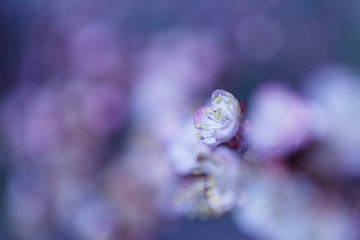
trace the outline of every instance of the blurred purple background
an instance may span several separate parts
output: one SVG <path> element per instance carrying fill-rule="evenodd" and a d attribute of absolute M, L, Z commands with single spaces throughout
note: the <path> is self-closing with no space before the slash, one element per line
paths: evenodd
<path fill-rule="evenodd" d="M 39 240 L 76 239 L 97 240 L 120 239 L 131 240 L 166 239 L 264 239 L 252 233 L 253 222 L 234 221 L 231 214 L 208 220 L 184 218 L 172 202 L 173 193 L 179 186 L 178 176 L 189 170 L 198 147 L 184 129 L 191 128 L 193 113 L 203 105 L 214 90 L 220 88 L 228 90 L 247 106 L 247 113 L 254 126 L 254 131 L 249 140 L 252 144 L 266 148 L 280 148 L 283 154 L 293 154 L 293 146 L 306 146 L 312 139 L 320 139 L 331 153 L 320 152 L 318 160 L 336 156 L 330 162 L 334 169 L 320 161 L 314 168 L 341 177 L 350 176 L 357 180 L 360 175 L 359 145 L 360 137 L 360 92 L 358 71 L 360 64 L 360 2 L 355 0 L 335 1 L 239 0 L 235 1 L 195 0 L 176 1 L 96 0 L 13 1 L 3 0 L 0 4 L 0 99 L 1 103 L 0 186 L 1 203 L 0 228 L 0 239 Z M 333 122 L 326 121 L 324 110 L 329 115 Z M 302 112 L 304 105 L 309 112 Z"/>

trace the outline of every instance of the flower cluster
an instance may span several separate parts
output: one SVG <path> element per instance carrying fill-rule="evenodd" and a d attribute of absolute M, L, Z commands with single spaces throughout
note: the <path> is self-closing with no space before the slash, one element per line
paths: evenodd
<path fill-rule="evenodd" d="M 244 125 L 242 119 L 245 109 L 244 103 L 240 103 L 232 94 L 223 90 L 215 90 L 212 95 L 212 106 L 206 106 L 201 108 L 195 113 L 194 126 L 197 132 L 196 136 L 200 145 L 206 147 L 206 151 L 198 151 L 195 166 L 189 173 L 191 180 L 182 187 L 180 192 L 177 196 L 177 205 L 183 208 L 181 212 L 188 215 L 196 215 L 200 216 L 219 215 L 231 209 L 236 205 L 240 195 L 242 172 L 242 166 L 236 151 L 231 151 L 228 147 L 240 149 L 242 145 L 240 143 L 244 130 Z"/>
<path fill-rule="evenodd" d="M 330 170 L 324 166 L 323 159 L 327 156 L 327 161 L 336 163 L 338 160 L 336 156 L 331 157 L 323 152 L 332 143 L 324 139 L 324 131 L 330 129 L 330 133 L 339 139 L 357 139 L 357 134 L 348 134 L 345 138 L 343 133 L 333 133 L 333 129 L 320 125 L 324 120 L 328 124 L 341 117 L 347 120 L 348 115 L 357 116 L 358 112 L 353 107 L 351 113 L 344 107 L 340 110 L 345 115 L 329 120 L 323 117 L 335 115 L 334 110 L 324 108 L 331 103 L 335 109 L 340 102 L 333 99 L 323 104 L 324 110 L 318 111 L 321 107 L 296 94 L 287 87 L 276 83 L 268 83 L 255 92 L 249 114 L 251 123 L 243 118 L 245 109 L 244 103 L 240 102 L 229 92 L 222 90 L 214 91 L 211 98 L 211 106 L 205 106 L 196 111 L 194 119 L 194 126 L 198 143 L 208 151 L 197 151 L 195 167 L 190 170 L 176 197 L 176 206 L 185 215 L 202 217 L 217 216 L 232 210 L 235 223 L 244 232 L 259 239 L 297 239 L 301 240 L 312 239 L 355 239 L 359 232 L 352 230 L 354 224 L 349 212 L 356 209 L 339 203 L 336 195 L 338 190 L 332 179 L 331 173 L 337 174 L 337 184 L 345 184 L 342 174 L 348 174 L 348 165 L 353 167 L 352 175 L 356 170 L 358 165 L 350 158 L 356 151 L 344 153 L 343 168 Z M 356 83 L 349 84 L 352 88 L 344 87 L 341 83 L 332 83 L 324 89 L 328 91 L 335 90 L 330 86 L 337 86 L 342 92 L 336 94 L 348 93 L 347 100 L 356 95 L 352 89 L 360 89 L 360 85 Z M 333 147 L 332 152 L 340 152 L 353 146 L 350 142 Z M 337 198 L 329 198 L 323 195 L 324 190 L 334 194 Z M 345 191 L 346 201 L 353 200 Z M 328 202 L 325 206 L 316 205 L 324 201 Z M 359 191 L 349 186 L 351 192 Z M 297 175 L 293 174 L 292 170 L 297 170 Z M 322 98 L 328 97 L 325 91 Z M 358 131 L 357 127 L 351 131 Z M 331 142 L 338 142 L 337 138 Z M 354 177 L 349 174 L 347 178 Z M 284 229 L 284 224 L 289 229 Z M 359 97 L 353 97 L 356 101 Z"/>
<path fill-rule="evenodd" d="M 14 1 L 2 1 L 0 14 L 1 24 L 0 33 L 6 37 L 0 41 L 0 48 L 4 61 L 0 61 L 0 77 L 7 80 L 0 83 L 0 165 L 1 193 L 0 239 L 34 240 L 55 239 L 109 240 L 193 239 L 200 235 L 205 239 L 244 239 L 271 240 L 360 240 L 360 146 L 360 63 L 355 56 L 360 34 L 359 1 L 288 1 L 284 0 L 194 1 L 98 1 L 86 0 L 72 1 L 54 0 L 25 4 L 20 8 L 14 7 Z M 219 216 L 217 220 L 206 222 L 188 222 L 183 227 L 163 231 L 183 216 L 201 218 Z M 325 17 L 336 12 L 337 19 Z M 345 24 L 333 24 L 338 18 Z M 227 231 L 236 226 L 240 231 Z M 228 224 L 231 216 L 236 224 Z"/>

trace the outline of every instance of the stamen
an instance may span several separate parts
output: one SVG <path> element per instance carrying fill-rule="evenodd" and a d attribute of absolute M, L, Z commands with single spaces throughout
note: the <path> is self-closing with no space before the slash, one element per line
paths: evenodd
<path fill-rule="evenodd" d="M 222 96 L 220 93 L 218 96 L 214 98 L 214 102 L 217 103 L 218 103 L 222 100 Z"/>
<path fill-rule="evenodd" d="M 198 187 L 196 188 L 200 191 L 203 191 L 204 189 L 204 185 L 203 184 L 199 182 L 196 187 Z"/>
<path fill-rule="evenodd" d="M 201 168 L 196 168 L 192 170 L 192 174 L 196 175 L 200 175 L 204 173 L 203 172 Z"/>
<path fill-rule="evenodd" d="M 210 178 L 208 178 L 208 179 L 209 186 L 207 186 L 211 189 L 212 189 L 217 186 L 215 179 L 212 177 Z"/>

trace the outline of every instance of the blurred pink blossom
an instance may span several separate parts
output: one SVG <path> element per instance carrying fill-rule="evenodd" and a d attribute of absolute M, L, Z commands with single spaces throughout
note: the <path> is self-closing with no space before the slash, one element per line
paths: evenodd
<path fill-rule="evenodd" d="M 251 130 L 248 136 L 248 141 L 255 147 L 264 150 L 270 150 L 274 153 L 278 152 L 285 154 L 293 150 L 298 148 L 305 143 L 309 136 L 309 126 L 310 124 L 309 109 L 308 102 L 283 85 L 272 83 L 268 83 L 258 89 L 253 96 L 249 108 L 249 120 L 251 123 Z"/>
<path fill-rule="evenodd" d="M 238 227 L 243 231 L 262 240 L 272 239 L 285 240 L 293 239 L 300 240 L 314 239 L 320 240 L 355 239 L 356 228 L 350 214 L 350 212 L 335 199 L 330 199 L 320 193 L 322 192 L 305 179 L 298 177 L 291 176 L 285 173 L 280 173 L 276 174 L 260 171 L 249 184 L 243 192 L 243 196 L 238 206 L 234 212 L 233 216 Z"/>
<path fill-rule="evenodd" d="M 178 119 L 185 115 L 192 109 L 193 99 L 208 90 L 212 85 L 221 69 L 222 63 L 222 54 L 217 44 L 207 36 L 193 33 L 175 31 L 173 32 L 167 32 L 155 37 L 144 53 L 138 56 L 138 65 L 139 69 L 136 73 L 136 86 L 131 97 L 130 105 L 132 110 L 133 122 L 139 129 L 150 129 L 154 135 L 166 141 L 171 138 L 172 134 L 176 129 L 178 123 Z"/>
<path fill-rule="evenodd" d="M 113 131 L 122 127 L 128 115 L 128 100 L 124 89 L 119 82 L 106 81 L 105 80 L 98 82 L 87 82 L 81 81 L 78 83 L 70 84 L 69 88 L 76 88 L 71 91 L 74 91 L 78 98 L 79 103 L 79 112 L 81 119 L 89 130 L 100 136 L 105 136 L 109 134 Z"/>
<path fill-rule="evenodd" d="M 122 58 L 122 51 L 120 41 L 110 23 L 98 21 L 99 22 L 93 22 L 89 22 L 85 25 L 77 30 L 69 40 L 70 62 L 73 73 L 77 76 L 83 76 L 87 78 L 110 76 L 119 76 L 124 64 Z"/>
<path fill-rule="evenodd" d="M 338 65 L 328 65 L 314 71 L 308 78 L 306 89 L 309 95 L 317 104 L 317 114 L 313 116 L 317 120 L 317 124 L 312 127 L 313 136 L 324 144 L 332 154 L 331 158 L 326 159 L 327 164 L 332 161 L 331 165 L 337 166 L 332 169 L 346 173 L 360 175 L 360 163 L 359 159 L 360 153 L 360 149 L 358 145 L 360 141 L 360 90 L 359 75 L 346 67 Z"/>

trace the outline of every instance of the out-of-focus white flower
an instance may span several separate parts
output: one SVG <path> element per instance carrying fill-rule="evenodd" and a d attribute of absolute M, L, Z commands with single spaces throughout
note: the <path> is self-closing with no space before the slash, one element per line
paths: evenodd
<path fill-rule="evenodd" d="M 210 36 L 178 31 L 170 31 L 155 36 L 146 50 L 137 58 L 138 70 L 135 75 L 135 81 L 136 85 L 133 89 L 130 104 L 131 115 L 133 116 L 132 122 L 137 128 L 146 131 L 150 131 L 154 136 L 162 141 L 166 142 L 173 137 L 173 132 L 177 131 L 178 119 L 188 112 L 193 110 L 192 107 L 194 100 L 193 96 L 200 96 L 210 88 L 220 72 L 222 65 L 222 53 L 218 44 L 216 44 Z M 162 116 L 163 121 L 159 121 L 159 116 Z"/>
<path fill-rule="evenodd" d="M 187 181 L 181 183 L 176 194 L 174 196 L 172 203 L 172 207 L 174 208 L 174 212 L 179 215 L 184 215 L 190 218 L 197 217 L 208 217 L 216 214 L 209 206 L 206 195 L 204 193 L 205 185 L 205 181 L 206 181 L 205 177 L 198 177 L 198 178 Z"/>
<path fill-rule="evenodd" d="M 189 183 L 185 187 L 180 193 L 175 201 L 183 204 L 178 204 L 181 212 L 186 214 L 191 213 L 195 213 L 213 215 L 221 214 L 229 210 L 237 203 L 240 193 L 241 188 L 240 184 L 241 172 L 241 167 L 239 161 L 228 148 L 222 147 L 217 147 L 213 153 L 203 153 L 199 154 L 198 159 L 199 166 L 192 171 L 194 179 Z"/>
<path fill-rule="evenodd" d="M 360 76 L 345 66 L 330 65 L 321 68 L 314 72 L 308 79 L 307 91 L 312 98 L 317 102 L 317 109 L 314 109 L 313 117 L 317 124 L 312 124 L 312 133 L 314 138 L 321 142 L 328 150 L 325 152 L 330 152 L 329 156 L 323 156 L 324 161 L 318 161 L 325 167 L 331 166 L 331 170 L 352 175 L 360 175 L 360 160 L 359 162 L 360 150 L 359 146 L 360 138 L 360 88 Z"/>
<path fill-rule="evenodd" d="M 263 86 L 256 91 L 251 102 L 249 117 L 251 124 L 251 130 L 248 136 L 249 143 L 255 147 L 264 150 L 279 151 L 286 153 L 302 145 L 308 139 L 309 131 L 309 114 L 307 102 L 299 96 L 281 84 L 270 83 Z"/>
<path fill-rule="evenodd" d="M 206 106 L 201 108 L 195 113 L 194 122 L 195 127 L 198 132 L 196 135 L 198 139 L 200 144 L 209 147 L 213 147 L 223 142 L 228 141 L 235 136 L 239 128 L 240 124 L 240 120 L 244 112 L 245 108 L 243 103 L 240 104 L 238 100 L 230 93 L 224 90 L 219 89 L 214 91 L 212 95 L 212 106 Z"/>
<path fill-rule="evenodd" d="M 207 152 L 212 150 L 198 144 L 197 138 L 195 137 L 196 131 L 193 125 L 193 118 L 189 116 L 189 117 L 180 122 L 178 128 L 178 133 L 173 135 L 175 136 L 168 142 L 167 147 L 167 154 L 172 167 L 176 173 L 183 174 L 188 174 L 193 168 L 197 167 L 197 163 L 196 159 L 198 154 L 201 152 Z"/>
<path fill-rule="evenodd" d="M 243 192 L 243 197 L 238 206 L 233 213 L 235 222 L 240 229 L 250 234 L 258 239 L 295 240 L 305 240 L 309 239 L 320 240 L 355 239 L 353 230 L 355 230 L 349 214 L 339 205 L 329 199 L 326 199 L 327 203 L 323 204 L 325 199 L 316 188 L 303 179 L 293 178 L 281 174 L 276 176 L 262 173 L 261 176 L 257 176 Z"/>
<path fill-rule="evenodd" d="M 216 212 L 223 212 L 228 210 L 232 208 L 237 201 L 239 196 L 240 190 L 239 184 L 240 178 L 240 165 L 239 160 L 226 148 L 220 147 L 214 151 L 214 154 L 199 154 L 198 161 L 200 166 L 194 170 L 195 174 L 206 174 L 205 189 L 205 193 L 208 199 L 209 206 Z"/>

